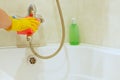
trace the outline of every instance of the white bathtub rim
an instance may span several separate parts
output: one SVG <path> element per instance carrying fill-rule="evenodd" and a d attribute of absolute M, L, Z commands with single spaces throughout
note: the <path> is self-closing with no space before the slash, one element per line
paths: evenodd
<path fill-rule="evenodd" d="M 78 48 L 85 48 L 90 49 L 94 51 L 98 51 L 102 52 L 106 54 L 116 55 L 120 55 L 120 49 L 116 48 L 107 47 L 96 45 L 91 44 L 81 43 L 78 45 L 71 45 L 68 43 L 64 43 L 63 49 L 65 47 L 72 49 L 70 48 L 75 48 L 73 49 Z M 6 49 L 16 49 L 25 50 L 25 48 L 18 48 L 15 46 L 10 46 L 8 47 L 0 47 L 1 50 Z M 42 47 L 42 48 L 51 46 L 55 46 L 59 47 L 59 44 L 53 43 L 49 44 L 47 44 L 47 45 Z M 39 46 L 39 48 L 40 48 L 40 47 Z"/>
<path fill-rule="evenodd" d="M 107 47 L 96 45 L 90 44 L 82 43 L 78 45 L 71 45 L 68 43 L 67 43 L 64 45 L 68 48 L 76 48 L 74 47 L 78 48 L 81 47 L 82 48 L 86 48 L 94 50 L 92 51 L 103 52 L 103 54 L 117 55 L 120 55 L 120 49 L 116 48 Z"/>

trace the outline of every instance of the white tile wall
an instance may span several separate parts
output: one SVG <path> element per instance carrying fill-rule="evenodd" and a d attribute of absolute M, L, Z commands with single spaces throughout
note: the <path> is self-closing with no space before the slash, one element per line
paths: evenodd
<path fill-rule="evenodd" d="M 106 37 L 104 39 L 104 45 L 107 46 L 118 48 L 120 48 L 120 36 L 119 38 L 120 30 L 120 1 L 118 0 L 109 0 L 109 8 L 108 21 L 109 19 L 108 27 L 106 31 L 107 33 L 106 32 Z"/>
<path fill-rule="evenodd" d="M 61 5 L 65 22 L 66 34 L 66 38 L 65 42 L 67 42 L 70 40 L 68 39 L 69 33 L 69 26 L 71 22 L 71 18 L 74 17 L 76 18 L 79 26 L 80 32 L 80 38 L 81 42 L 89 43 L 91 44 L 102 45 L 106 46 L 119 48 L 120 46 L 120 40 L 119 36 L 120 32 L 120 23 L 119 25 L 120 13 L 119 7 L 120 1 L 118 0 L 77 0 L 60 0 Z M 61 37 L 61 26 L 59 16 L 56 5 L 55 0 L 19 0 L 21 1 L 15 0 L 11 0 L 13 1 L 7 0 L 1 0 L 0 3 L 0 7 L 4 9 L 9 15 L 15 15 L 26 16 L 27 14 L 27 9 L 30 3 L 34 2 L 35 3 L 37 7 L 38 13 L 42 14 L 45 20 L 45 22 L 43 25 L 46 42 L 52 43 L 53 42 L 59 42 L 59 41 Z M 14 32 L 11 32 L 11 33 L 1 30 L 0 33 L 0 45 L 16 45 L 16 37 Z M 2 36 L 5 35 L 7 36 Z M 7 38 L 5 37 L 8 36 Z"/>
<path fill-rule="evenodd" d="M 80 33 L 81 41 L 87 43 L 93 44 L 102 45 L 102 42 L 106 32 L 107 28 L 107 18 L 108 12 L 107 14 L 108 8 L 108 4 L 107 0 L 78 0 L 80 5 L 79 6 L 79 17 Z"/>

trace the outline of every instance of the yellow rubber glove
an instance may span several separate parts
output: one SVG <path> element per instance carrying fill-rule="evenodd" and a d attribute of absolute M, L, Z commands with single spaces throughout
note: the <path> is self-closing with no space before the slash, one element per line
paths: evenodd
<path fill-rule="evenodd" d="M 35 33 L 36 29 L 37 31 L 40 24 L 40 20 L 39 22 L 36 18 L 30 17 L 23 18 L 17 19 L 13 19 L 15 18 L 10 17 L 12 21 L 12 25 L 6 30 L 11 31 L 9 30 L 17 31 L 21 31 L 31 28 Z"/>

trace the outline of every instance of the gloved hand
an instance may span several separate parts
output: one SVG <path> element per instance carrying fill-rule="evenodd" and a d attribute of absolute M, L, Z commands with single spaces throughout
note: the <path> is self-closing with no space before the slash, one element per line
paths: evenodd
<path fill-rule="evenodd" d="M 40 21 L 35 18 L 31 17 L 29 17 L 17 19 L 10 17 L 12 21 L 12 25 L 7 29 L 8 31 L 12 30 L 13 31 L 23 31 L 27 29 L 32 29 L 34 33 L 37 29 L 38 31 L 39 24 L 40 26 Z"/>

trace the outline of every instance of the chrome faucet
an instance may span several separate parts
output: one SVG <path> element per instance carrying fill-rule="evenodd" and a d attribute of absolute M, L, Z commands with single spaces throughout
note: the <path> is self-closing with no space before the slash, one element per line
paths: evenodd
<path fill-rule="evenodd" d="M 36 17 L 36 11 L 37 13 L 36 8 L 36 6 L 34 4 L 30 4 L 29 8 L 28 9 L 28 15 L 34 17 Z"/>
<path fill-rule="evenodd" d="M 28 15 L 32 17 L 38 18 L 42 21 L 40 22 L 44 22 L 44 21 L 43 17 L 39 14 L 35 14 L 37 13 L 37 10 L 35 4 L 30 4 L 29 8 L 28 9 Z"/>

